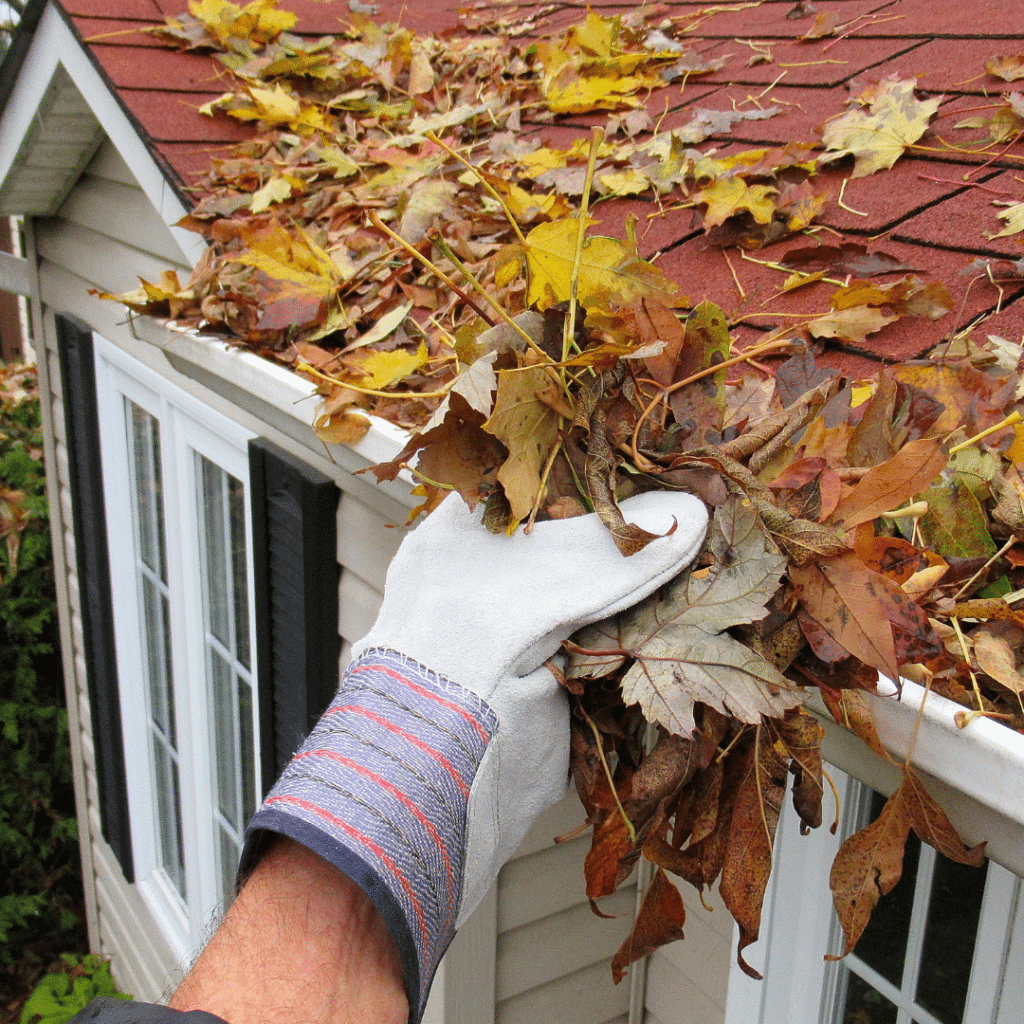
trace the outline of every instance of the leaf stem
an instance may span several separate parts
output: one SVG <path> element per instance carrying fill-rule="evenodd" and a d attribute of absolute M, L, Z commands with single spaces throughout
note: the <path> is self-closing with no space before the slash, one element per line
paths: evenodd
<path fill-rule="evenodd" d="M 493 321 L 454 281 L 432 262 L 382 221 L 376 212 L 371 210 L 369 214 L 370 221 L 377 229 L 382 231 L 435 275 L 457 294 L 483 319 L 491 326 L 495 326 Z"/>
<path fill-rule="evenodd" d="M 481 184 L 493 199 L 498 202 L 522 245 L 526 247 L 527 243 L 516 221 L 503 198 L 487 181 L 479 169 L 440 139 L 434 131 L 426 132 L 426 137 L 440 147 L 451 156 L 476 175 Z"/>
<path fill-rule="evenodd" d="M 614 784 L 613 777 L 603 747 L 602 736 L 591 718 L 582 707 L 579 707 L 594 735 L 598 754 L 601 762 L 613 797 L 621 817 L 627 829 L 627 832 L 632 843 L 636 844 L 638 838 L 634 827 L 624 809 Z"/>
<path fill-rule="evenodd" d="M 974 445 L 975 443 L 996 432 L 1008 426 L 1012 426 L 1023 421 L 1020 413 L 1015 410 L 998 423 L 984 430 L 965 441 L 953 447 L 949 451 L 949 455 L 951 456 Z"/>
<path fill-rule="evenodd" d="M 638 444 L 640 429 L 655 407 L 670 394 L 691 383 L 730 367 L 773 351 L 788 347 L 791 343 L 789 339 L 776 339 L 754 347 L 741 354 L 697 372 L 682 380 L 661 388 L 651 400 L 640 415 L 634 428 L 631 440 L 632 453 L 638 467 L 645 472 L 651 471 L 656 467 L 639 453 Z"/>
<path fill-rule="evenodd" d="M 566 360 L 575 337 L 576 314 L 579 274 L 587 224 L 586 222 L 598 149 L 605 135 L 602 127 L 594 126 L 591 131 L 591 138 L 581 204 L 577 218 L 578 224 L 577 235 L 570 281 L 569 310 L 563 325 L 562 361 Z"/>
<path fill-rule="evenodd" d="M 504 322 L 519 334 L 525 341 L 529 347 L 545 358 L 545 362 L 551 362 L 547 355 L 530 336 L 503 308 L 488 292 L 461 260 L 454 254 L 442 237 L 438 236 L 432 240 L 442 253 L 475 289 L 491 306 Z"/>
<path fill-rule="evenodd" d="M 541 502 L 546 491 L 547 482 L 555 460 L 562 447 L 562 442 L 560 438 L 552 448 L 548 456 L 542 471 L 536 496 L 528 518 L 527 524 L 524 528 L 524 533 L 529 535 L 534 524 Z M 559 425 L 563 421 L 559 418 Z"/>

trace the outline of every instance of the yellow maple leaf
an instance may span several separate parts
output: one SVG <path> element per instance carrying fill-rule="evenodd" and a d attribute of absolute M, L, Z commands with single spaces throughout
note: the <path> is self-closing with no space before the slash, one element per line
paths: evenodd
<path fill-rule="evenodd" d="M 593 236 L 584 240 L 578 274 L 577 299 L 584 306 L 615 295 L 628 304 L 646 295 L 656 297 L 667 305 L 674 305 L 679 299 L 677 288 L 657 268 L 638 257 L 635 250 L 619 240 L 603 236 Z M 542 310 L 553 304 L 569 299 L 579 227 L 577 218 L 541 223 L 526 236 L 525 257 L 529 273 L 527 303 Z"/>
<path fill-rule="evenodd" d="M 509 449 L 509 456 L 498 471 L 498 478 L 510 503 L 513 519 L 519 522 L 530 514 L 540 486 L 543 467 L 558 436 L 558 414 L 538 396 L 545 393 L 554 385 L 540 366 L 521 370 L 503 370 L 499 372 L 494 409 L 482 428 L 495 436 Z"/>
<path fill-rule="evenodd" d="M 422 367 L 428 362 L 429 356 L 425 343 L 421 342 L 417 350 L 413 351 L 401 348 L 388 352 L 365 350 L 351 360 L 356 364 L 354 368 L 362 375 L 362 379 L 355 382 L 358 386 L 373 390 L 381 390 L 401 380 Z"/>
<path fill-rule="evenodd" d="M 298 17 L 293 13 L 276 9 L 278 0 L 254 0 L 243 8 L 226 0 L 192 0 L 189 5 L 190 13 L 205 25 L 210 34 L 227 44 L 234 40 L 244 40 L 257 47 L 264 45 L 295 26 Z"/>
<path fill-rule="evenodd" d="M 592 10 L 588 10 L 587 16 L 583 23 L 574 27 L 571 31 L 571 36 L 580 47 L 597 57 L 610 57 L 613 51 L 613 46 L 618 36 L 620 29 L 620 19 L 616 17 L 604 18 L 596 14 Z"/>
<path fill-rule="evenodd" d="M 548 107 L 555 113 L 580 113 L 598 109 L 618 109 L 624 107 L 637 107 L 640 101 L 634 94 L 651 85 L 649 78 L 642 76 L 586 75 L 577 77 L 570 77 L 563 83 L 553 83 L 545 93 Z"/>
<path fill-rule="evenodd" d="M 694 196 L 694 202 L 706 204 L 707 208 L 704 217 L 704 230 L 721 224 L 730 217 L 742 211 L 750 212 L 756 222 L 762 224 L 771 223 L 775 210 L 775 205 L 770 197 L 778 192 L 774 187 L 763 185 L 748 185 L 742 178 L 734 177 L 715 180 Z"/>
<path fill-rule="evenodd" d="M 922 101 L 914 96 L 916 79 L 900 80 L 895 74 L 880 82 L 869 85 L 853 101 L 870 110 L 854 108 L 826 123 L 822 131 L 822 138 L 827 150 L 833 151 L 834 155 L 822 159 L 835 160 L 847 155 L 855 155 L 855 164 L 851 177 L 862 177 L 891 167 L 904 151 L 922 136 L 941 101 L 941 96 Z"/>

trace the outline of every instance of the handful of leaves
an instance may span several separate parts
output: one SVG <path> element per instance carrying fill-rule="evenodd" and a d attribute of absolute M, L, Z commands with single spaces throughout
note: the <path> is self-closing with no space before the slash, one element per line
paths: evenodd
<path fill-rule="evenodd" d="M 700 496 L 714 513 L 706 550 L 692 568 L 643 604 L 572 638 L 564 684 L 572 696 L 572 766 L 594 841 L 585 866 L 587 894 L 595 901 L 621 884 L 641 856 L 658 866 L 634 929 L 612 963 L 618 980 L 629 963 L 682 934 L 683 902 L 667 871 L 700 888 L 717 884 L 740 929 L 739 957 L 756 938 L 778 816 L 787 788 L 806 829 L 823 822 L 822 727 L 802 706 L 816 692 L 837 720 L 885 758 L 864 697 L 880 677 L 914 679 L 978 714 L 1024 729 L 1023 614 L 1015 609 L 1024 581 L 1024 506 L 1021 347 L 998 339 L 945 341 L 926 358 L 850 379 L 814 358 L 830 341 L 853 345 L 903 316 L 941 317 L 954 305 L 945 286 L 909 275 L 881 285 L 873 277 L 910 269 L 855 243 L 792 250 L 779 268 L 796 271 L 779 294 L 838 275 L 827 311 L 742 346 L 725 311 L 708 301 L 694 304 L 639 249 L 632 219 L 619 239 L 590 233 L 592 197 L 641 194 L 694 208 L 705 231 L 750 249 L 807 229 L 827 201 L 809 181 L 817 162 L 854 156 L 854 177 L 887 168 L 924 133 L 935 104 L 916 100 L 911 82 L 877 82 L 822 134 L 828 157 L 815 157 L 809 144 L 715 156 L 687 148 L 743 118 L 773 117 L 777 108 L 695 113 L 685 126 L 639 138 L 651 124 L 638 93 L 717 68 L 638 16 L 587 19 L 557 39 L 521 47 L 506 35 L 428 40 L 357 17 L 342 38 L 312 41 L 289 34 L 294 22 L 270 0 L 238 6 L 207 0 L 160 31 L 174 46 L 212 51 L 240 83 L 209 107 L 261 126 L 262 134 L 215 167 L 188 222 L 211 246 L 186 287 L 173 274 L 119 299 L 135 310 L 226 334 L 316 380 L 325 399 L 316 427 L 327 443 L 358 440 L 374 414 L 415 430 L 403 452 L 372 471 L 383 481 L 411 468 L 425 514 L 454 489 L 497 531 L 528 530 L 536 519 L 598 512 L 626 558 L 653 538 L 623 521 L 617 501 L 648 488 L 682 489 Z M 908 766 L 902 783 L 875 822 L 843 844 L 832 872 L 835 903 L 851 950 L 880 894 L 895 886 L 909 829 L 951 858 L 979 864 Z M 627 136 L 612 145 L 601 129 L 559 151 L 517 137 L 524 110 L 536 120 L 595 110 L 610 112 L 604 128 Z M 995 270 L 1019 279 L 1020 263 Z M 897 117 L 898 133 L 878 130 Z"/>

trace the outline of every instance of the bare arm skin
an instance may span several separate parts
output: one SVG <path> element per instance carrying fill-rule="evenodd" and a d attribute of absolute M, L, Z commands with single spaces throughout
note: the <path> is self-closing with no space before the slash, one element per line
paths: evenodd
<path fill-rule="evenodd" d="M 181 1010 L 205 1010 L 235 1024 L 408 1024 L 409 1008 L 395 947 L 382 917 L 360 889 L 338 870 L 293 840 L 281 838 L 272 846 L 256 868 L 211 941 L 170 1001 L 170 1007 Z"/>

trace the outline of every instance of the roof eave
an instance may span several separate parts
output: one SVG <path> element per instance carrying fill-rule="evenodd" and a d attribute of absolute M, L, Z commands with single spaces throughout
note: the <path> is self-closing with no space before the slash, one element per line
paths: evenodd
<path fill-rule="evenodd" d="M 189 210 L 153 149 L 67 23 L 55 4 L 46 0 L 32 3 L 35 25 L 27 25 L 19 56 L 3 65 L 9 90 L 0 112 L 0 214 L 48 216 L 56 212 L 105 137 L 110 139 L 134 174 L 140 186 L 172 232 L 186 261 L 195 264 L 207 247 L 197 235 L 174 226 Z"/>

